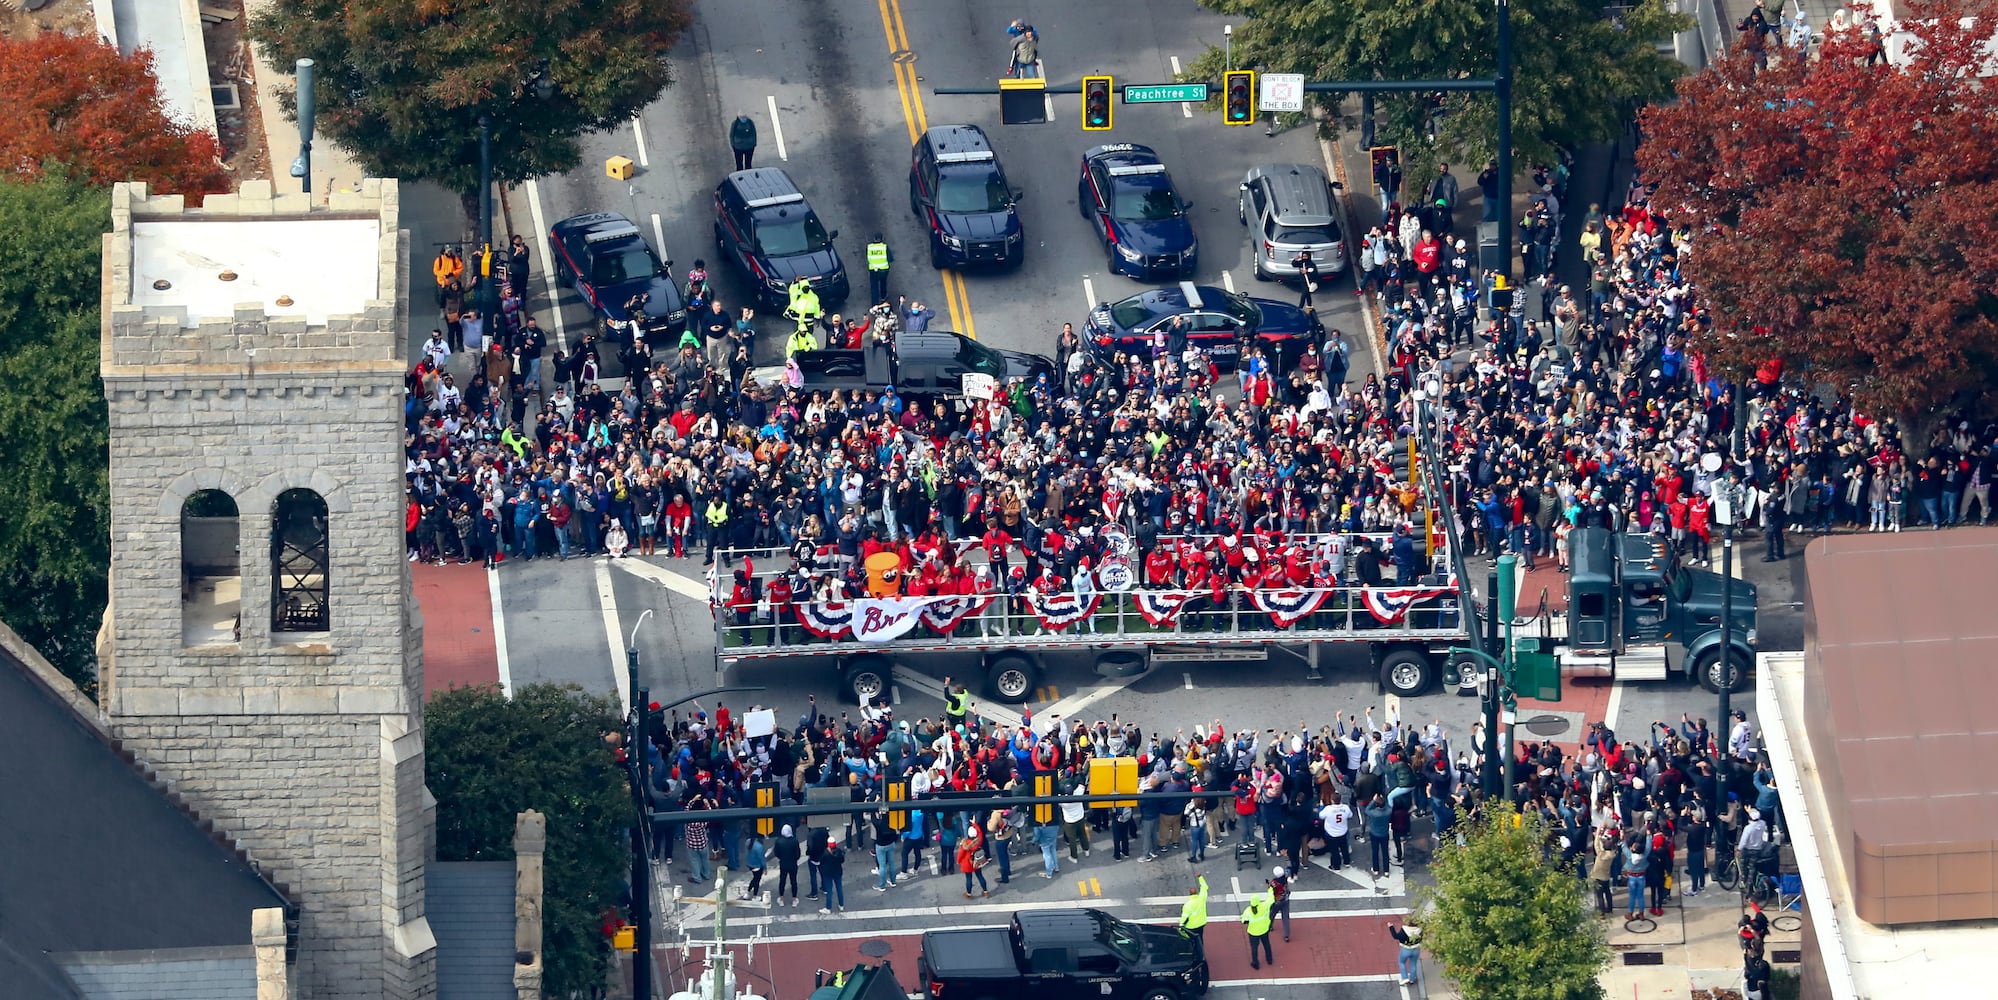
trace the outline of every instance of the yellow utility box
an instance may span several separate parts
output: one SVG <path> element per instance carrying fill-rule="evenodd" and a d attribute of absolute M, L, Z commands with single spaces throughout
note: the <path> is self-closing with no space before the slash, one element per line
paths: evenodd
<path fill-rule="evenodd" d="M 1136 794 L 1138 790 L 1138 760 L 1134 757 L 1117 757 L 1113 758 L 1094 758 L 1089 761 L 1087 784 L 1090 795 Z M 1120 801 L 1114 805 L 1135 807 L 1139 804 L 1136 799 Z"/>
<path fill-rule="evenodd" d="M 609 177 L 620 180 L 630 180 L 635 172 L 635 164 L 631 158 L 619 155 L 611 157 L 606 161 L 606 172 Z"/>

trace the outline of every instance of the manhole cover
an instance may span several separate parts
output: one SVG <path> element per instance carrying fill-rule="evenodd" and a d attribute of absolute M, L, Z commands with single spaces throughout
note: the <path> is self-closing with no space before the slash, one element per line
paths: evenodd
<path fill-rule="evenodd" d="M 1530 732 L 1539 736 L 1551 736 L 1560 734 L 1566 731 L 1570 724 L 1568 720 L 1560 716 L 1549 714 L 1543 714 L 1525 720 L 1521 725 Z"/>
<path fill-rule="evenodd" d="M 884 939 L 871 939 L 861 943 L 857 949 L 862 955 L 872 958 L 886 958 L 892 951 L 892 945 Z"/>

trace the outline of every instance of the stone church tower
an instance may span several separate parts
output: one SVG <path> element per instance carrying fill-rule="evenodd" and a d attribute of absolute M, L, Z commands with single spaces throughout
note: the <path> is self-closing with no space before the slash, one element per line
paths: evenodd
<path fill-rule="evenodd" d="M 397 182 L 369 179 L 358 194 L 335 194 L 325 209 L 256 180 L 189 210 L 180 196 L 149 196 L 144 185 L 117 185 L 104 250 L 102 376 L 110 417 L 111 604 L 100 640 L 102 704 L 115 737 L 286 890 L 297 906 L 294 981 L 299 998 L 423 998 L 435 994 L 434 943 L 425 915 L 424 863 L 434 828 L 434 804 L 424 786 L 421 627 L 404 558 L 402 418 L 409 236 L 399 228 Z"/>

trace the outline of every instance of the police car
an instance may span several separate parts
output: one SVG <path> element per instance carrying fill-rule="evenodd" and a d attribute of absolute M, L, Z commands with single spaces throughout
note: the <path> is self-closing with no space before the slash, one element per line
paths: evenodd
<path fill-rule="evenodd" d="M 1083 333 L 1084 347 L 1098 360 L 1115 365 L 1133 354 L 1149 360 L 1155 338 L 1163 336 L 1171 347 L 1171 323 L 1181 317 L 1187 344 L 1202 348 L 1224 369 L 1238 362 L 1241 343 L 1251 336 L 1280 353 L 1287 364 L 1319 340 L 1321 333 L 1314 320 L 1300 309 L 1282 301 L 1239 294 L 1217 287 L 1181 282 L 1175 287 L 1148 290 L 1115 302 L 1100 304 L 1089 313 Z"/>
<path fill-rule="evenodd" d="M 986 134 L 975 125 L 943 125 L 930 128 L 913 146 L 909 185 L 911 210 L 929 231 L 931 264 L 936 268 L 989 264 L 1017 267 L 1024 259 L 1024 234 L 1016 206 L 1023 193 L 1010 185 Z"/>
<path fill-rule="evenodd" d="M 753 281 L 759 306 L 776 313 L 788 303 L 788 288 L 795 280 L 806 278 L 816 290 L 824 307 L 833 307 L 844 301 L 849 293 L 848 277 L 835 244 L 839 231 L 826 228 L 805 197 L 782 170 L 773 167 L 731 172 L 716 189 L 714 239 L 719 252 Z"/>
<path fill-rule="evenodd" d="M 1103 242 L 1109 269 L 1141 280 L 1174 279 L 1190 276 L 1197 270 L 1198 245 L 1188 213 L 1192 205 L 1177 194 L 1165 165 L 1150 147 L 1128 143 L 1097 146 L 1083 153 L 1078 184 L 1078 205 L 1081 215 L 1092 223 Z"/>
<path fill-rule="evenodd" d="M 671 260 L 661 260 L 632 221 L 616 213 L 600 212 L 574 216 L 553 224 L 550 234 L 559 283 L 571 286 L 587 302 L 615 341 L 622 343 L 629 339 L 613 332 L 620 328 L 643 337 L 656 346 L 676 336 L 686 321 L 686 311 L 670 270 Z M 642 328 L 636 332 L 623 325 L 629 318 L 627 306 L 644 294 Z"/>

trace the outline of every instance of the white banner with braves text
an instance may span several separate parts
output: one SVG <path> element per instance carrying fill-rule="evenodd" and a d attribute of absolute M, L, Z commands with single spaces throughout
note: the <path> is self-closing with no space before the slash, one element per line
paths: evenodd
<path fill-rule="evenodd" d="M 899 597 L 895 598 L 866 598 L 855 601 L 851 628 L 854 638 L 863 642 L 886 642 L 902 637 L 919 623 L 924 606 L 932 599 L 920 597 Z"/>

